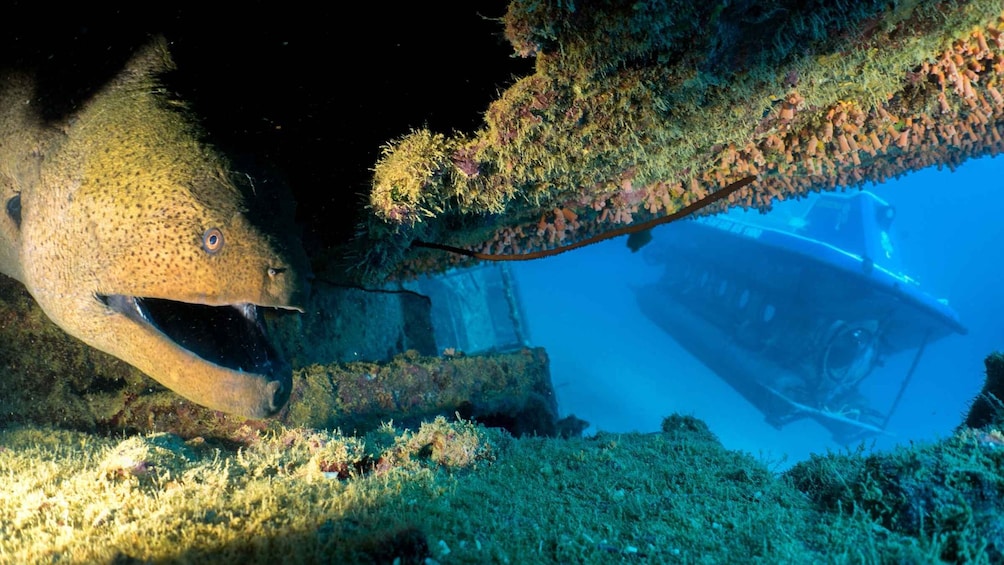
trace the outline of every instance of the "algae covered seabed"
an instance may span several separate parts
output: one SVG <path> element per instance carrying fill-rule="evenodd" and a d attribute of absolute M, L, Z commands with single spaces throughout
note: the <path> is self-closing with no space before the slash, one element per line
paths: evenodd
<path fill-rule="evenodd" d="M 0 561 L 7 563 L 269 563 L 273 562 L 482 563 L 722 563 L 999 562 L 1002 556 L 1001 505 L 1004 438 L 999 432 L 968 430 L 938 442 L 869 455 L 859 452 L 818 455 L 781 473 L 752 455 L 726 450 L 700 420 L 672 415 L 657 434 L 602 434 L 587 438 L 513 438 L 502 431 L 440 417 L 410 431 L 387 424 L 361 438 L 303 428 L 274 427 L 241 448 L 162 433 L 112 437 L 37 427 L 13 427 L 0 432 Z"/>

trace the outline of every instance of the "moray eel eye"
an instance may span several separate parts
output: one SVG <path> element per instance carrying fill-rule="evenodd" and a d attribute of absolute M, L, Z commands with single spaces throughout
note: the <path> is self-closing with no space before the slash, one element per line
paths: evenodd
<path fill-rule="evenodd" d="M 204 233 L 202 241 L 202 247 L 208 254 L 213 255 L 220 251 L 224 244 L 224 238 L 221 230 L 214 227 L 209 229 Z"/>

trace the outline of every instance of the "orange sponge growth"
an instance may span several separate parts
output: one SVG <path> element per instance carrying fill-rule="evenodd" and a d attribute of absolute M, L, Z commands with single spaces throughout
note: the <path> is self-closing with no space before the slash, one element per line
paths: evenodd
<path fill-rule="evenodd" d="M 730 206 L 767 209 L 775 199 L 798 197 L 810 191 L 859 186 L 930 166 L 954 166 L 967 158 L 1000 152 L 1004 101 L 1004 17 L 998 0 L 924 3 L 892 9 L 879 2 L 861 2 L 849 11 L 831 1 L 799 13 L 765 2 L 755 12 L 743 3 L 694 7 L 691 2 L 668 3 L 661 9 L 634 10 L 605 4 L 586 13 L 535 2 L 513 1 L 505 18 L 506 32 L 518 55 L 537 57 L 537 72 L 516 82 L 487 108 L 484 127 L 472 135 L 451 136 L 415 131 L 389 144 L 375 168 L 367 246 L 371 263 L 383 275 L 403 276 L 439 270 L 471 258 L 408 245 L 418 239 L 498 256 L 531 253 L 600 238 L 601 234 L 669 215 L 751 175 L 759 180 L 697 213 L 711 213 Z"/>

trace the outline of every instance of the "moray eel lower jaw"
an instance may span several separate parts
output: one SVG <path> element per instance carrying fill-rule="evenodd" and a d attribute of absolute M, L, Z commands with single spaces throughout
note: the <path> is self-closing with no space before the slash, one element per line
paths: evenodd
<path fill-rule="evenodd" d="M 180 395 L 213 409 L 252 418 L 269 417 L 281 410 L 288 400 L 291 387 L 291 368 L 269 343 L 259 307 L 251 303 L 213 306 L 160 299 L 98 294 L 95 301 L 100 310 L 101 333 L 88 342 L 128 362 L 147 374 L 156 375 L 157 380 Z M 128 336 L 128 340 L 118 340 L 119 335 Z M 291 305 L 285 309 L 302 310 Z"/>

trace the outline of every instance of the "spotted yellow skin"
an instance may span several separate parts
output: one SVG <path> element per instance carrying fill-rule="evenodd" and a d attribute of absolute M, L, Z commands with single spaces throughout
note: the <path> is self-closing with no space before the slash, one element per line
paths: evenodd
<path fill-rule="evenodd" d="M 181 395 L 207 407 L 250 417 L 268 416 L 278 410 L 288 397 L 288 388 L 274 378 L 230 370 L 205 361 L 173 343 L 166 336 L 107 307 L 96 295 L 129 295 L 211 305 L 251 303 L 262 306 L 300 309 L 303 290 L 303 260 L 250 223 L 245 214 L 246 202 L 223 158 L 201 141 L 197 128 L 159 89 L 157 75 L 173 66 L 164 40 L 155 40 L 135 56 L 123 71 L 63 125 L 43 124 L 36 116 L 33 83 L 22 75 L 6 74 L 0 81 L 0 205 L 20 194 L 21 226 L 8 211 L 0 208 L 0 272 L 22 281 L 51 320 L 89 345 L 123 359 Z M 213 227 L 222 235 L 222 245 L 211 251 L 204 246 L 203 236 Z"/>

